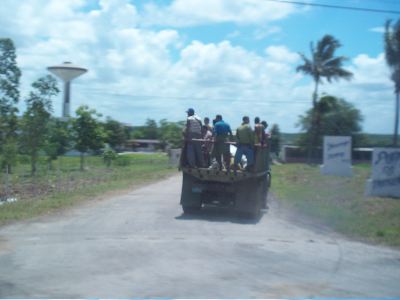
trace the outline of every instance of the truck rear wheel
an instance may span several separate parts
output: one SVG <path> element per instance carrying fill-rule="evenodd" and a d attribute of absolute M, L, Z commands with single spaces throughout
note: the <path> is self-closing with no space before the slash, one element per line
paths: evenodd
<path fill-rule="evenodd" d="M 268 172 L 266 176 L 262 181 L 262 194 L 261 196 L 262 208 L 265 209 L 269 206 L 267 206 L 267 201 L 269 188 L 271 184 L 271 174 Z"/>
<path fill-rule="evenodd" d="M 260 216 L 261 212 L 262 204 L 263 187 L 260 180 L 256 179 L 250 179 L 239 183 L 236 192 L 235 209 L 239 215 L 245 217 L 245 218 L 256 219 Z"/>
<path fill-rule="evenodd" d="M 202 203 L 201 198 L 201 194 L 193 191 L 196 186 L 196 183 L 197 179 L 193 176 L 189 174 L 183 172 L 182 190 L 180 203 L 185 214 L 193 214 L 199 212 L 201 209 Z"/>

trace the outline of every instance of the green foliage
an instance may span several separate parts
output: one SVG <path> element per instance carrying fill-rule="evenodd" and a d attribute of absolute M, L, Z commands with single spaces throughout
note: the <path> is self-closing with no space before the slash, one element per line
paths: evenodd
<path fill-rule="evenodd" d="M 119 122 L 108 117 L 105 123 L 104 124 L 104 128 L 106 133 L 106 137 L 105 142 L 109 144 L 111 148 L 116 149 L 124 144 L 129 136 L 126 131 L 124 126 Z"/>
<path fill-rule="evenodd" d="M 0 104 L 1 114 L 6 113 L 11 113 L 11 109 L 13 105 L 17 104 L 19 100 L 19 90 L 18 90 L 21 73 L 17 65 L 16 60 L 16 52 L 14 44 L 12 40 L 8 38 L 0 38 Z"/>
<path fill-rule="evenodd" d="M 76 111 L 77 116 L 72 122 L 72 127 L 74 135 L 75 143 L 75 148 L 80 152 L 85 153 L 89 151 L 89 150 L 96 151 L 103 147 L 106 135 L 98 119 L 102 115 L 97 113 L 95 109 L 89 109 L 89 107 L 85 105 L 79 107 Z"/>
<path fill-rule="evenodd" d="M 51 116 L 52 107 L 51 98 L 56 95 L 59 91 L 57 87 L 56 81 L 52 76 L 48 75 L 39 79 L 32 84 L 33 91 L 30 92 L 29 96 L 26 100 L 27 109 L 23 116 L 21 124 L 20 144 L 23 152 L 31 156 L 32 169 L 31 171 L 33 175 L 36 170 L 36 163 L 39 151 L 45 147 L 48 130 L 48 126 Z"/>
<path fill-rule="evenodd" d="M 84 154 L 90 150 L 97 151 L 103 148 L 105 137 L 106 139 L 106 134 L 101 124 L 98 119 L 101 115 L 97 113 L 94 109 L 90 109 L 85 105 L 79 107 L 76 111 L 77 116 L 72 122 L 73 133 L 74 135 L 75 147 L 81 154 L 81 170 L 85 169 L 84 168 Z"/>
<path fill-rule="evenodd" d="M 48 125 L 48 130 L 44 148 L 45 153 L 48 157 L 49 162 L 56 160 L 58 156 L 65 154 L 70 148 L 71 141 L 71 137 L 70 122 L 66 121 L 59 120 L 55 118 L 50 118 Z"/>
<path fill-rule="evenodd" d="M 164 144 L 168 144 L 173 148 L 178 148 L 182 146 L 182 131 L 184 127 L 184 122 L 169 122 L 165 119 L 161 119 L 159 123 L 160 124 L 159 129 L 159 133 L 160 139 L 163 143 Z"/>
<path fill-rule="evenodd" d="M 342 68 L 342 66 L 346 58 L 342 56 L 336 57 L 334 56 L 335 52 L 341 45 L 337 39 L 330 35 L 325 35 L 322 39 L 318 41 L 316 49 L 312 42 L 310 46 L 311 54 L 311 59 L 307 58 L 304 54 L 299 54 L 303 60 L 303 65 L 298 66 L 296 70 L 302 72 L 313 77 L 313 78 L 316 83 L 320 83 L 324 77 L 329 83 L 333 79 L 337 80 L 342 78 L 347 79 L 351 79 L 352 73 Z"/>
<path fill-rule="evenodd" d="M 385 55 L 386 61 L 391 70 L 391 79 L 394 83 L 395 87 L 396 100 L 395 113 L 395 122 L 393 138 L 393 145 L 397 147 L 398 139 L 398 132 L 400 108 L 400 19 L 391 27 L 391 20 L 388 20 L 385 25 L 384 43 L 385 45 Z"/>
<path fill-rule="evenodd" d="M 147 119 L 144 129 L 144 135 L 149 139 L 157 139 L 158 137 L 158 128 L 157 123 L 155 120 L 151 119 Z"/>
<path fill-rule="evenodd" d="M 133 137 L 137 139 L 156 139 L 159 137 L 158 132 L 158 128 L 157 123 L 155 120 L 151 119 L 147 119 L 145 125 L 137 128 L 135 130 L 133 133 Z"/>
<path fill-rule="evenodd" d="M 158 126 L 155 121 L 148 118 L 144 126 L 138 127 L 134 130 L 133 134 L 133 138 L 138 139 L 158 139 L 162 141 L 163 146 L 169 145 L 174 148 L 177 148 L 181 147 L 182 135 L 182 131 L 185 125 L 184 121 L 176 122 L 170 122 L 165 119 L 160 120 Z"/>
<path fill-rule="evenodd" d="M 0 205 L 0 226 L 13 221 L 27 219 L 37 216 L 51 213 L 64 208 L 70 207 L 83 201 L 92 200 L 96 197 L 102 197 L 111 191 L 131 190 L 147 183 L 164 178 L 176 172 L 176 168 L 169 168 L 167 156 L 158 154 L 130 154 L 124 156 L 133 163 L 126 167 L 118 167 L 114 164 L 111 169 L 105 167 L 101 157 L 95 156 L 86 157 L 91 170 L 87 172 L 79 172 L 79 157 L 58 157 L 60 169 L 56 171 L 48 170 L 46 160 L 38 160 L 38 171 L 35 178 L 27 176 L 26 172 L 29 167 L 29 157 L 26 158 L 24 163 L 19 163 L 14 170 L 14 174 L 10 176 L 11 193 L 18 193 L 18 202 Z M 36 183 L 36 188 L 32 190 L 32 183 Z M 0 182 L 4 182 L 4 178 L 0 178 Z M 23 157 L 19 154 L 19 159 Z"/>
<path fill-rule="evenodd" d="M 131 164 L 131 160 L 128 156 L 124 155 L 119 155 L 116 160 L 115 163 L 116 166 L 129 166 Z"/>
<path fill-rule="evenodd" d="M 370 175 L 371 169 L 369 164 L 354 166 L 354 177 L 321 176 L 319 168 L 300 164 L 272 165 L 273 182 L 272 191 L 281 204 L 302 213 L 306 219 L 317 221 L 351 237 L 361 238 L 371 242 L 383 243 L 395 246 L 400 246 L 400 199 L 388 198 L 366 197 L 364 193 L 365 183 Z"/>
<path fill-rule="evenodd" d="M 18 110 L 16 106 L 19 100 L 19 85 L 21 72 L 17 65 L 16 58 L 16 52 L 14 44 L 12 40 L 8 38 L 0 38 L 0 145 L 1 167 L 4 168 L 7 164 L 10 171 L 11 165 L 15 162 L 16 149 L 17 127 L 18 123 L 16 114 Z M 9 151 L 15 151 L 12 153 Z"/>
<path fill-rule="evenodd" d="M 11 173 L 12 171 L 12 167 L 16 165 L 17 161 L 17 154 L 18 150 L 17 143 L 14 139 L 8 138 L 4 144 L 2 146 L 3 152 L 1 156 L 0 157 L 0 162 L 3 169 L 7 169 L 8 167 L 8 172 Z"/>
<path fill-rule="evenodd" d="M 340 43 L 337 39 L 330 35 L 325 35 L 322 39 L 318 41 L 316 49 L 312 42 L 310 45 L 311 55 L 311 59 L 307 58 L 304 54 L 300 53 L 300 55 L 303 61 L 303 64 L 298 66 L 296 70 L 311 76 L 314 79 L 315 87 L 312 98 L 313 109 L 312 113 L 316 112 L 316 105 L 318 97 L 318 87 L 321 82 L 322 84 L 322 79 L 326 79 L 329 83 L 333 79 L 338 80 L 343 78 L 348 80 L 352 78 L 353 74 L 342 67 L 343 64 L 346 58 L 342 56 L 336 57 L 334 56 L 337 49 L 341 47 Z M 318 116 L 311 114 L 311 119 L 308 140 L 308 159 L 310 162 L 314 154 L 315 149 L 318 144 L 319 125 L 317 118 Z"/>
<path fill-rule="evenodd" d="M 300 115 L 298 124 L 305 133 L 300 137 L 300 145 L 306 148 L 309 146 L 309 142 L 312 138 L 312 119 L 315 115 L 315 123 L 318 129 L 315 139 L 318 145 L 322 145 L 323 135 L 346 136 L 353 136 L 353 147 L 359 146 L 362 141 L 362 136 L 356 134 L 361 131 L 361 123 L 363 118 L 359 110 L 354 107 L 351 103 L 347 102 L 343 99 L 339 99 L 332 96 L 324 96 L 316 103 L 315 110 L 311 109 L 307 111 L 305 115 Z"/>
<path fill-rule="evenodd" d="M 279 127 L 277 124 L 273 124 L 271 129 L 270 148 L 272 153 L 276 154 L 276 156 L 280 156 L 279 155 L 281 144 L 281 135 Z"/>
<path fill-rule="evenodd" d="M 117 159 L 118 155 L 115 151 L 108 146 L 107 146 L 103 152 L 102 157 L 103 155 L 103 160 L 107 166 L 108 167 L 110 167 L 113 161 Z"/>

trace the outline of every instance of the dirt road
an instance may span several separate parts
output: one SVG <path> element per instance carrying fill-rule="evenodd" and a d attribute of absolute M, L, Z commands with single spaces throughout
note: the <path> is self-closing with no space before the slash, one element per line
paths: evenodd
<path fill-rule="evenodd" d="M 367 245 L 347 240 L 333 233 L 308 225 L 304 226 L 287 218 L 285 213 L 276 202 L 271 204 L 270 210 L 257 222 L 247 222 L 237 218 L 231 213 L 210 209 L 196 217 L 183 217 L 179 203 L 181 177 L 177 176 L 167 180 L 102 201 L 95 201 L 59 214 L 5 227 L 0 230 L 0 298 L 155 298 L 206 298 L 363 297 L 400 297 L 400 252 L 387 248 Z"/>

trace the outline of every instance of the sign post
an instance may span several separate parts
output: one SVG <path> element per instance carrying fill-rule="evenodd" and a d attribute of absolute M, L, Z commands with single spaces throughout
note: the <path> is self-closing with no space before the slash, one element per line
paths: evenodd
<path fill-rule="evenodd" d="M 326 175 L 348 176 L 352 176 L 351 155 L 351 136 L 324 136 L 323 159 L 323 165 L 319 167 L 321 174 Z"/>
<path fill-rule="evenodd" d="M 371 196 L 377 196 L 400 197 L 400 148 L 374 148 L 373 152 L 372 165 L 372 174 L 371 178 L 367 180 L 366 189 L 365 194 Z"/>

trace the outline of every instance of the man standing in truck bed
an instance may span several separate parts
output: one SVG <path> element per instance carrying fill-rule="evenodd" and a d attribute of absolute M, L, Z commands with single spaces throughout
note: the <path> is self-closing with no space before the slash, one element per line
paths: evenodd
<path fill-rule="evenodd" d="M 222 170 L 223 166 L 221 157 L 223 156 L 225 164 L 226 170 L 230 170 L 230 161 L 231 157 L 229 144 L 225 144 L 230 140 L 228 138 L 232 136 L 232 132 L 229 123 L 224 122 L 221 115 L 216 115 L 216 122 L 214 126 L 215 143 L 214 146 L 214 155 L 219 165 L 219 169 Z"/>
<path fill-rule="evenodd" d="M 193 141 L 193 139 L 202 139 L 202 125 L 201 118 L 196 115 L 193 108 L 189 108 L 187 111 L 187 115 L 188 115 L 186 124 L 185 133 L 185 137 L 187 156 L 187 162 L 190 168 L 199 167 L 203 167 L 204 165 L 203 155 L 201 149 L 201 143 L 197 141 Z"/>
<path fill-rule="evenodd" d="M 242 125 L 238 128 L 236 132 L 237 144 L 237 150 L 235 156 L 234 163 L 236 170 L 241 161 L 242 155 L 246 155 L 247 163 L 246 170 L 250 170 L 254 163 L 254 133 L 250 125 L 250 121 L 249 117 L 245 116 L 242 118 L 243 122 Z"/>

